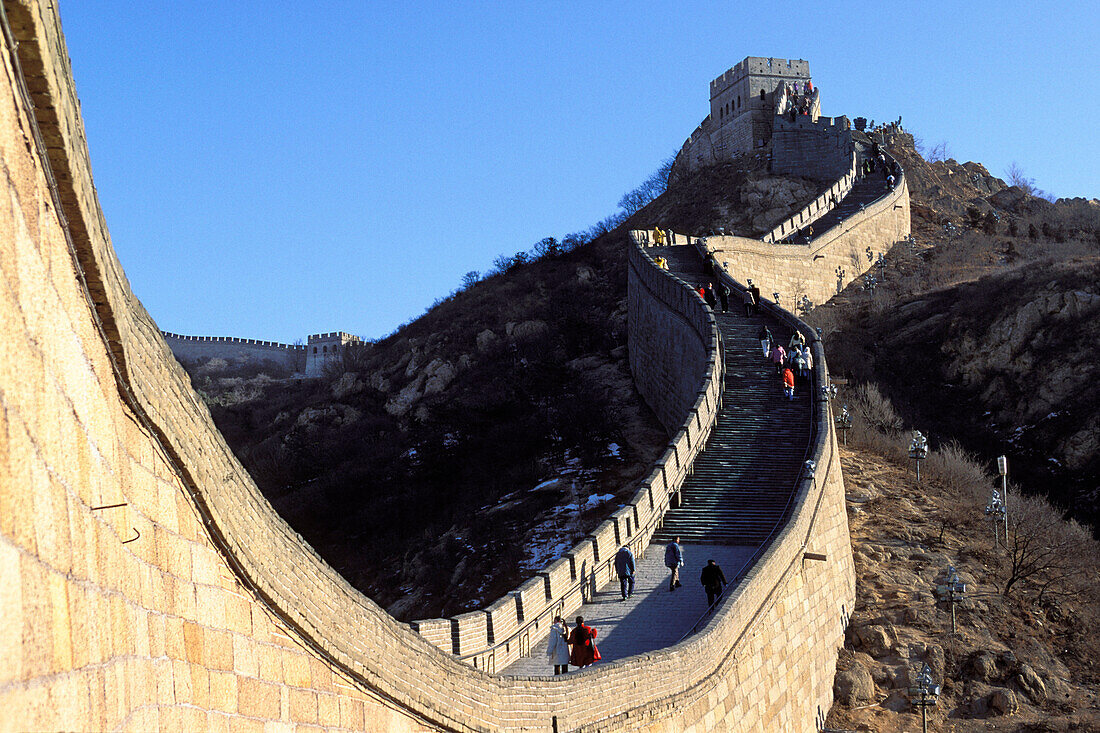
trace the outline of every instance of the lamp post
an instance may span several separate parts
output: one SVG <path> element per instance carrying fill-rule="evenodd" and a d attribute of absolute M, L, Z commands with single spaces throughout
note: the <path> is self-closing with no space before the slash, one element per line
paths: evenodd
<path fill-rule="evenodd" d="M 1008 523 L 1007 512 L 1008 514 L 1007 499 L 1007 476 L 1008 472 L 1007 457 L 1003 455 L 998 457 L 997 462 L 998 472 L 1001 478 L 1002 486 L 1003 503 L 1005 514 L 1004 520 L 1005 528 L 1005 542 L 1007 548 Z"/>
<path fill-rule="evenodd" d="M 912 705 L 921 709 L 922 717 L 922 732 L 927 733 L 927 709 L 936 704 L 936 699 L 940 693 L 940 686 L 933 683 L 930 667 L 925 663 L 913 686 L 908 690 Z"/>
<path fill-rule="evenodd" d="M 949 566 L 947 571 L 946 578 L 944 583 L 936 586 L 935 593 L 941 600 L 949 603 L 951 612 L 952 630 L 953 635 L 957 631 L 955 603 L 962 600 L 966 591 L 966 585 L 960 581 L 956 570 L 954 566 Z"/>
<path fill-rule="evenodd" d="M 780 306 L 780 293 L 778 292 L 773 292 L 774 301 L 778 307 L 779 304 Z"/>
<path fill-rule="evenodd" d="M 852 428 L 852 420 L 846 404 L 842 406 L 842 412 L 835 418 L 836 428 L 841 431 L 844 446 L 846 446 L 846 432 Z"/>
<path fill-rule="evenodd" d="M 985 514 L 993 520 L 993 524 L 995 539 L 995 543 L 994 547 L 996 548 L 998 540 L 998 528 L 1002 521 L 1004 522 L 1005 534 L 1005 539 L 1004 544 L 1007 550 L 1007 536 L 1008 532 L 1007 517 L 1007 509 L 1002 501 L 1000 493 L 993 488 L 990 502 L 985 508 Z"/>
<path fill-rule="evenodd" d="M 880 280 L 884 281 L 885 279 L 886 258 L 883 253 L 879 253 L 876 264 L 879 266 L 880 272 Z"/>
<path fill-rule="evenodd" d="M 846 270 L 842 267 L 838 266 L 835 271 L 835 273 L 837 276 L 837 294 L 841 293 L 843 289 L 844 279 L 846 274 Z"/>
<path fill-rule="evenodd" d="M 865 251 L 866 256 L 869 263 L 872 263 L 874 259 L 874 254 L 869 245 Z"/>
<path fill-rule="evenodd" d="M 928 451 L 927 438 L 918 431 L 914 430 L 912 436 L 912 441 L 909 447 L 909 458 L 914 461 L 916 476 L 916 480 L 919 486 L 920 480 L 920 475 L 919 471 L 920 461 L 926 459 L 928 455 Z"/>
<path fill-rule="evenodd" d="M 874 292 L 877 282 L 875 276 L 871 275 L 865 279 L 864 284 L 864 289 L 867 290 L 872 297 L 874 296 Z"/>

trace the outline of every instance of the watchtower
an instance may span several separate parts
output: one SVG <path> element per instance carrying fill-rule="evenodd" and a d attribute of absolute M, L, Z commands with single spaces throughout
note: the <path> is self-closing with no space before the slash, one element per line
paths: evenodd
<path fill-rule="evenodd" d="M 326 365 L 339 363 L 342 359 L 346 346 L 350 343 L 361 343 L 360 337 L 343 332 L 326 333 L 309 335 L 306 353 L 306 377 L 318 377 L 323 375 Z"/>
<path fill-rule="evenodd" d="M 710 83 L 710 118 L 714 132 L 720 132 L 719 136 L 730 155 L 763 147 L 771 140 L 773 117 L 777 110 L 777 92 L 785 82 L 802 90 L 811 79 L 808 61 L 758 57 L 747 57 Z"/>

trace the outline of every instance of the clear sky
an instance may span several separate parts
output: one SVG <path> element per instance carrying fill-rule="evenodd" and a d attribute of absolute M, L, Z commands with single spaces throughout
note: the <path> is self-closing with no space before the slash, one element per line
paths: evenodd
<path fill-rule="evenodd" d="M 97 187 L 116 248 L 136 292 L 162 329 L 197 335 L 226 335 L 287 341 L 334 329 L 380 338 L 458 286 L 467 270 L 487 271 L 496 255 L 524 250 L 540 239 L 584 229 L 615 210 L 618 199 L 675 152 L 708 112 L 708 82 L 748 55 L 807 59 L 826 114 L 896 120 L 930 144 L 946 141 L 953 158 L 979 161 L 1000 177 L 1013 160 L 1042 188 L 1060 196 L 1100 197 L 1100 51 L 1100 13 L 1095 2 L 889 2 L 716 3 L 660 2 L 354 2 L 61 0 L 61 14 L 83 111 Z"/>

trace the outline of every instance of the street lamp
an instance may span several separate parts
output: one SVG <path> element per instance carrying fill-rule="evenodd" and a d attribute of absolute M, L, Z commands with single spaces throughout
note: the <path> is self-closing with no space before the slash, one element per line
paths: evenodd
<path fill-rule="evenodd" d="M 876 263 L 879 267 L 880 271 L 880 278 L 883 282 L 885 279 L 886 258 L 883 253 L 879 253 L 878 258 Z"/>
<path fill-rule="evenodd" d="M 842 406 L 842 412 L 835 418 L 836 428 L 841 431 L 844 446 L 846 446 L 846 432 L 852 428 L 852 419 L 849 413 L 847 405 L 846 404 Z"/>
<path fill-rule="evenodd" d="M 773 294 L 774 300 L 777 306 L 780 304 L 780 293 L 778 292 L 773 292 Z"/>
<path fill-rule="evenodd" d="M 944 583 L 936 586 L 935 592 L 941 601 L 949 602 L 951 611 L 952 631 L 953 635 L 957 630 L 955 604 L 963 599 L 966 589 L 966 585 L 960 581 L 956 570 L 954 566 L 949 566 L 947 572 L 946 578 Z"/>
<path fill-rule="evenodd" d="M 864 289 L 867 290 L 872 297 L 874 296 L 874 291 L 877 284 L 876 278 L 872 275 L 866 278 L 864 282 Z"/>
<path fill-rule="evenodd" d="M 936 705 L 936 699 L 940 693 L 940 686 L 933 684 L 930 667 L 924 662 L 922 670 L 915 681 L 915 686 L 909 687 L 908 690 L 912 705 L 921 709 L 922 715 L 922 732 L 927 733 L 927 708 Z"/>
<path fill-rule="evenodd" d="M 985 508 L 985 514 L 993 520 L 993 524 L 995 539 L 995 547 L 997 546 L 998 538 L 998 528 L 1003 520 L 1005 532 L 1005 539 L 1004 544 L 1007 550 L 1008 545 L 1007 538 L 1008 533 L 1007 508 L 1002 501 L 1000 493 L 993 488 L 990 502 Z"/>
<path fill-rule="evenodd" d="M 909 458 L 914 461 L 917 483 L 920 484 L 920 475 L 919 471 L 920 461 L 928 458 L 928 451 L 927 438 L 917 430 L 913 430 L 912 441 L 909 447 Z"/>
<path fill-rule="evenodd" d="M 837 294 L 841 293 L 843 289 L 844 279 L 846 274 L 846 270 L 842 267 L 838 266 L 835 271 L 835 273 L 837 276 Z"/>
<path fill-rule="evenodd" d="M 874 258 L 874 254 L 869 245 L 865 251 L 866 256 L 869 263 L 873 262 Z"/>

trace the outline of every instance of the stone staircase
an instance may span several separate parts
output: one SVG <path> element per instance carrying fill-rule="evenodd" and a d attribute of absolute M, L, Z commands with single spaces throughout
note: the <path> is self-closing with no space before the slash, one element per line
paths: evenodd
<path fill-rule="evenodd" d="M 695 460 L 691 476 L 683 484 L 680 507 L 669 510 L 653 541 L 664 544 L 678 535 L 684 543 L 741 545 L 757 546 L 767 541 L 778 523 L 784 519 L 810 440 L 811 390 L 800 384 L 793 402 L 786 399 L 772 363 L 764 358 L 757 338 L 761 325 L 767 324 L 774 337 L 786 347 L 793 330 L 764 313 L 746 318 L 739 296 L 733 295 L 728 313 L 715 313 L 724 344 L 726 369 L 724 402 L 716 424 L 703 452 Z M 693 246 L 684 245 L 647 249 L 651 255 L 666 257 L 670 271 L 696 287 L 711 279 L 704 272 L 702 262 Z"/>
<path fill-rule="evenodd" d="M 881 168 L 867 178 L 857 179 L 849 193 L 841 199 L 833 209 L 812 223 L 814 237 L 819 236 L 858 212 L 863 208 L 887 193 L 884 175 Z M 793 243 L 804 243 L 807 235 L 807 227 L 793 234 Z"/>

